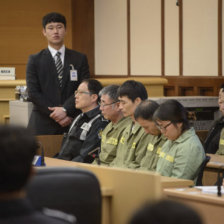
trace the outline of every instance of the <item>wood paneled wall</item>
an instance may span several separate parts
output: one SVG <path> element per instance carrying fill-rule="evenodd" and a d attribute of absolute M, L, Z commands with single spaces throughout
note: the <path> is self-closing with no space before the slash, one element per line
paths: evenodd
<path fill-rule="evenodd" d="M 107 77 L 113 78 L 126 77 L 146 77 L 161 76 L 167 79 L 168 83 L 165 87 L 165 95 L 169 96 L 188 95 L 217 95 L 219 86 L 224 83 L 223 72 L 223 25 L 223 0 L 171 0 L 167 1 L 162 0 L 61 0 L 9 0 L 1 1 L 0 14 L 0 66 L 16 66 L 17 79 L 24 79 L 27 60 L 29 55 L 37 52 L 46 47 L 46 41 L 42 34 L 41 18 L 47 13 L 53 11 L 58 11 L 66 16 L 68 23 L 66 46 L 87 54 L 89 62 L 91 75 L 98 78 Z M 180 6 L 175 6 L 177 1 Z"/>
<path fill-rule="evenodd" d="M 186 77 L 182 76 L 180 77 L 166 77 L 167 81 L 168 79 L 168 84 L 165 85 L 164 90 L 164 95 L 167 96 L 218 96 L 219 91 L 221 84 L 224 84 L 224 80 L 223 77 L 215 77 L 217 78 L 211 77 Z"/>
<path fill-rule="evenodd" d="M 21 1 L 13 0 L 5 0 L 1 1 L 0 8 L 0 47 L 1 51 L 0 58 L 0 66 L 7 66 L 16 67 L 16 79 L 24 79 L 25 75 L 26 65 L 29 55 L 36 53 L 47 46 L 47 43 L 42 33 L 42 17 L 46 14 L 50 12 L 56 11 L 61 13 L 65 15 L 67 19 L 68 23 L 67 27 L 66 44 L 68 47 L 72 47 L 71 19 L 71 0 L 19 0 Z"/>
<path fill-rule="evenodd" d="M 72 0 L 71 10 L 72 12 L 72 48 L 83 53 L 87 55 L 90 68 L 90 74 L 94 76 L 94 66 L 95 68 L 94 59 L 94 0 Z"/>

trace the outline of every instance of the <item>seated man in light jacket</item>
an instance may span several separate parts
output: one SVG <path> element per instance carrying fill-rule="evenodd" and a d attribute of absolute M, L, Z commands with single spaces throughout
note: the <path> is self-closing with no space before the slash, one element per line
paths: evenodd
<path fill-rule="evenodd" d="M 113 161 L 116 156 L 117 150 L 118 145 L 121 138 L 124 130 L 131 122 L 131 118 L 127 117 L 124 117 L 119 106 L 118 93 L 119 85 L 111 85 L 104 87 L 100 92 L 101 101 L 100 102 L 100 110 L 102 111 L 102 115 L 107 119 L 111 121 L 110 122 L 103 131 L 102 134 L 101 145 L 99 157 L 98 159 L 94 160 L 94 164 L 109 165 Z"/>

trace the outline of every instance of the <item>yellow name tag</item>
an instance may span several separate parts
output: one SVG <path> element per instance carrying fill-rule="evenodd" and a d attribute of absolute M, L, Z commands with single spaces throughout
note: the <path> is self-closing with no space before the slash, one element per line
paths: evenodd
<path fill-rule="evenodd" d="M 126 139 L 122 136 L 120 140 L 120 143 L 124 144 L 125 140 Z"/>
<path fill-rule="evenodd" d="M 150 143 L 149 143 L 147 147 L 148 152 L 149 151 L 153 151 L 154 147 L 154 145 Z"/>
<path fill-rule="evenodd" d="M 161 147 L 158 147 L 157 152 L 157 154 L 160 154 L 161 152 Z"/>
<path fill-rule="evenodd" d="M 118 140 L 115 138 L 112 137 L 108 139 L 107 144 L 116 145 L 118 144 Z"/>
<path fill-rule="evenodd" d="M 131 147 L 133 149 L 135 149 L 136 145 L 136 141 L 135 143 L 134 141 Z"/>
<path fill-rule="evenodd" d="M 169 155 L 167 155 L 166 158 L 166 160 L 172 163 L 174 162 L 174 157 L 173 157 Z"/>
<path fill-rule="evenodd" d="M 159 158 L 160 157 L 164 158 L 165 157 L 165 153 L 164 152 L 160 152 Z"/>
<path fill-rule="evenodd" d="M 220 139 L 219 145 L 220 143 L 220 145 L 224 145 L 224 139 Z"/>
<path fill-rule="evenodd" d="M 105 135 L 102 135 L 101 142 L 103 142 L 103 144 L 106 140 L 106 139 Z"/>

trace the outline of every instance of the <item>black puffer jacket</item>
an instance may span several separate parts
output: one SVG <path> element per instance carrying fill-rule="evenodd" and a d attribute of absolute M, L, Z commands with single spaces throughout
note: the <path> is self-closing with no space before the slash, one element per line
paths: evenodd
<path fill-rule="evenodd" d="M 224 128 L 224 116 L 221 117 L 221 118 L 216 121 L 215 121 L 213 125 L 209 131 L 207 136 L 204 142 L 204 148 L 206 153 L 208 153 L 215 154 L 219 147 L 219 143 L 220 135 L 222 128 Z"/>

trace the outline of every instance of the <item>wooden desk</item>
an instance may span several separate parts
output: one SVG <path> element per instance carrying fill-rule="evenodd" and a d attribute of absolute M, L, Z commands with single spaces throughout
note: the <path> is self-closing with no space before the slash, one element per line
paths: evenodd
<path fill-rule="evenodd" d="M 45 161 L 47 166 L 54 166 L 79 167 L 87 169 L 93 172 L 97 177 L 99 181 L 101 186 L 103 199 L 102 222 L 104 224 L 126 224 L 129 218 L 134 211 L 142 204 L 148 200 L 157 199 L 162 198 L 162 193 L 160 181 L 160 176 L 155 173 L 146 173 L 134 172 L 130 170 L 119 169 L 104 167 L 102 167 L 95 165 L 80 163 L 73 162 L 50 158 L 46 158 Z"/>
<path fill-rule="evenodd" d="M 214 185 L 216 183 L 217 179 L 218 172 L 220 169 L 224 170 L 224 156 L 220 155 L 212 154 L 206 154 L 211 157 L 210 161 L 207 164 L 204 172 L 203 179 L 203 185 L 208 185 L 206 186 Z"/>
<path fill-rule="evenodd" d="M 133 213 L 138 207 L 144 203 L 149 200 L 154 200 L 162 198 L 162 188 L 167 187 L 187 187 L 193 185 L 193 181 L 176 179 L 177 178 L 162 177 L 158 174 L 154 172 L 139 171 L 135 170 L 125 169 L 112 168 L 89 164 L 79 163 L 50 158 L 45 157 L 46 166 L 52 166 L 79 167 L 87 169 L 93 172 L 97 177 L 99 181 L 101 186 L 103 202 L 102 211 L 102 224 L 126 224 L 128 220 Z"/>
<path fill-rule="evenodd" d="M 44 148 L 45 156 L 49 157 L 53 157 L 56 153 L 60 151 L 61 144 L 63 136 L 64 135 L 45 135 L 41 136 L 36 136 L 38 140 Z M 182 187 L 191 186 L 193 185 L 193 181 L 180 179 L 174 178 L 165 177 L 161 177 L 162 183 L 162 188 L 177 187 Z M 139 172 L 138 170 L 132 170 L 132 172 Z M 144 173 L 144 171 L 139 171 L 141 172 L 139 173 Z M 146 174 L 149 174 L 147 173 L 149 172 L 145 171 Z M 56 162 L 53 162 L 53 166 L 54 164 Z M 72 164 L 73 165 L 74 165 L 73 161 Z M 86 165 L 88 166 L 87 163 Z M 51 162 L 50 163 L 51 165 Z M 60 163 L 61 165 L 61 162 Z"/>
<path fill-rule="evenodd" d="M 6 123 L 5 118 L 9 116 L 9 101 L 14 100 L 15 100 L 15 90 L 16 86 L 21 85 L 26 85 L 26 81 L 24 80 L 0 80 L 0 123 Z"/>
<path fill-rule="evenodd" d="M 44 155 L 47 157 L 52 157 L 56 155 L 60 150 L 62 142 L 63 135 L 40 135 L 36 137 L 41 146 L 43 146 L 44 151 Z M 40 154 L 40 150 L 38 150 L 38 154 Z"/>
<path fill-rule="evenodd" d="M 206 194 L 201 192 L 200 190 L 194 188 L 188 189 L 165 189 L 164 192 L 165 196 L 169 199 L 181 202 L 189 205 L 196 209 L 203 219 L 203 223 L 205 224 L 222 224 L 223 222 L 224 200 L 224 196 L 220 197 L 216 195 Z"/>
<path fill-rule="evenodd" d="M 194 186 L 194 182 L 192 180 L 180 179 L 169 177 L 161 176 L 161 183 L 162 189 L 167 188 L 174 188 L 189 187 Z"/>

